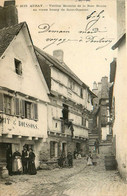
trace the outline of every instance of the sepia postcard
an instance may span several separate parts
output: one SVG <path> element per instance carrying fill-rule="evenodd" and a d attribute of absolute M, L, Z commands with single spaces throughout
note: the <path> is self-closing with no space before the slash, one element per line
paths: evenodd
<path fill-rule="evenodd" d="M 127 94 L 123 86 L 126 86 L 126 1 L 124 0 L 11 0 L 1 0 L 0 3 L 0 196 L 93 196 L 127 196 L 127 152 L 126 143 L 127 139 L 126 128 L 126 110 Z"/>

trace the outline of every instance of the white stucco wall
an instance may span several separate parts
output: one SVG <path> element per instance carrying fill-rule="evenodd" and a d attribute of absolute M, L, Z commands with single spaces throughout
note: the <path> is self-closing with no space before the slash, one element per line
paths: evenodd
<path fill-rule="evenodd" d="M 90 111 L 92 110 L 91 96 L 87 89 L 83 89 L 83 98 L 81 98 L 80 94 L 81 86 L 75 82 L 74 83 L 74 89 L 70 89 L 69 86 L 69 76 L 68 76 L 62 72 L 57 69 L 53 67 L 51 67 L 51 78 L 52 76 L 51 85 L 51 89 L 56 92 L 66 97 L 79 104 L 81 104 L 85 107 Z M 88 95 L 89 97 L 89 102 L 88 99 Z"/>
<path fill-rule="evenodd" d="M 116 75 L 114 90 L 115 102 L 115 121 L 113 129 L 113 133 L 114 137 L 116 134 L 116 157 L 118 164 L 118 168 L 121 174 L 124 178 L 127 178 L 127 92 L 126 88 L 127 84 L 127 72 L 126 53 L 126 47 L 125 40 L 123 40 L 123 41 L 119 47 L 118 52 L 117 64 Z"/>
<path fill-rule="evenodd" d="M 15 38 L 10 44 L 8 48 L 6 50 L 4 54 L 2 59 L 0 59 L 0 73 L 2 73 L 0 79 L 0 86 L 6 87 L 16 91 L 21 92 L 27 95 L 29 95 L 35 97 L 44 101 L 50 101 L 48 100 L 47 91 L 48 93 L 47 87 L 41 72 L 40 69 L 38 62 L 36 59 L 34 52 L 29 40 L 29 37 L 27 37 L 26 28 L 25 30 L 21 30 L 17 36 Z M 22 74 L 21 76 L 17 74 L 16 74 L 15 70 L 14 57 L 22 62 Z"/>

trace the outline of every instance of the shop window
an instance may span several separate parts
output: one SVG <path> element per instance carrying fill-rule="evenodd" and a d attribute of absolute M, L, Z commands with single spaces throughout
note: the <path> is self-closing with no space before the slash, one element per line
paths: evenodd
<path fill-rule="evenodd" d="M 21 61 L 20 61 L 16 59 L 14 59 L 15 66 L 15 70 L 18 75 L 22 75 L 22 65 Z"/>
<path fill-rule="evenodd" d="M 4 95 L 4 110 L 5 114 L 12 114 L 12 97 L 7 95 Z"/>

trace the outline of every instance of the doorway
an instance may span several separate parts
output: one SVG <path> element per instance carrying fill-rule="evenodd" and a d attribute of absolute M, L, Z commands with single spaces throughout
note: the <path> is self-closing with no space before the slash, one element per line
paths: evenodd
<path fill-rule="evenodd" d="M 7 147 L 9 146 L 12 152 L 12 144 L 10 143 L 0 143 L 0 163 L 6 163 L 6 155 Z"/>

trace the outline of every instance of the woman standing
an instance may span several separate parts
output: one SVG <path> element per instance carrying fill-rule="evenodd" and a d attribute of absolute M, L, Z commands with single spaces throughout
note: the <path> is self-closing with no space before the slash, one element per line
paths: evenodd
<path fill-rule="evenodd" d="M 31 175 L 36 175 L 37 172 L 35 166 L 35 155 L 32 149 L 30 147 L 29 151 L 29 155 L 28 166 L 28 173 Z"/>
<path fill-rule="evenodd" d="M 18 149 L 15 149 L 17 150 L 13 153 L 12 158 L 13 159 L 12 164 L 12 172 L 14 172 L 16 174 L 21 174 L 22 170 L 22 164 L 21 159 L 21 155 Z"/>

